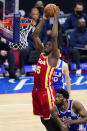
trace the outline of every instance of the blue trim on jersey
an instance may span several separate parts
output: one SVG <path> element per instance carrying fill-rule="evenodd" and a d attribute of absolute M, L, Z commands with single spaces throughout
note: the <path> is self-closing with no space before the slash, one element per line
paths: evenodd
<path fill-rule="evenodd" d="M 75 120 L 80 118 L 79 115 L 75 114 L 72 110 L 72 104 L 73 100 L 68 100 L 68 107 L 66 111 L 67 112 L 61 112 L 59 108 L 58 110 L 58 106 L 57 108 L 59 113 L 59 117 L 63 120 L 67 118 L 72 119 L 70 120 Z M 75 124 L 71 125 L 67 125 L 67 126 L 69 129 L 69 131 L 84 131 L 84 125 L 85 124 Z M 82 126 L 83 129 L 79 130 L 80 125 L 82 125 L 83 127 Z"/>
<path fill-rule="evenodd" d="M 53 86 L 55 90 L 56 93 L 57 89 L 62 88 L 63 88 L 64 84 L 64 75 L 62 70 L 63 68 L 63 60 L 60 60 L 60 64 L 58 65 L 57 66 L 54 71 L 53 78 Z"/>

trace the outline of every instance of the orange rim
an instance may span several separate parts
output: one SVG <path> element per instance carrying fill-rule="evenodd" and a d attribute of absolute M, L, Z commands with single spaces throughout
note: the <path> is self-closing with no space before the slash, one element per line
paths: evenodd
<path fill-rule="evenodd" d="M 22 20 L 26 20 L 31 22 L 27 23 L 20 23 L 20 26 L 26 26 L 30 24 L 34 24 L 36 22 L 32 19 L 26 18 L 19 18 Z"/>
<path fill-rule="evenodd" d="M 26 23 L 20 23 L 21 28 L 22 26 L 26 26 L 30 24 L 34 24 L 35 23 L 34 20 L 26 18 L 20 18 L 20 20 L 26 20 L 30 22 Z M 13 20 L 12 18 L 7 18 L 9 19 L 5 19 L 4 24 L 4 28 L 8 28 L 6 27 L 11 26 L 13 25 L 12 19 Z M 4 21 L 0 20 L 0 23 L 3 24 L 3 22 Z"/>

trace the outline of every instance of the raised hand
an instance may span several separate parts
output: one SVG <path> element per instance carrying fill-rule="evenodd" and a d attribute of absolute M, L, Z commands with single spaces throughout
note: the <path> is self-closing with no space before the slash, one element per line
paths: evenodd
<path fill-rule="evenodd" d="M 57 5 L 55 9 L 54 7 L 54 13 L 55 11 L 54 16 L 54 17 L 57 16 L 59 16 L 60 10 L 58 6 Z"/>
<path fill-rule="evenodd" d="M 67 124 L 72 125 L 73 124 L 73 120 L 72 120 L 68 118 L 67 117 L 64 121 L 64 124 L 66 124 L 69 125 Z"/>

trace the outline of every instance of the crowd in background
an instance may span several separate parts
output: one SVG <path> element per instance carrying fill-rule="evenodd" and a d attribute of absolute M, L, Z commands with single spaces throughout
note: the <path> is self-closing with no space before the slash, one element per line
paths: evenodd
<path fill-rule="evenodd" d="M 81 75 L 81 71 L 80 62 L 83 61 L 87 62 L 87 22 L 87 14 L 85 13 L 84 12 L 84 7 L 83 3 L 79 2 L 77 2 L 74 7 L 73 12 L 69 14 L 64 14 L 64 13 L 60 8 L 60 13 L 58 21 L 58 48 L 60 49 L 61 55 L 61 59 L 63 59 L 69 63 L 69 59 L 72 61 L 74 61 L 76 65 L 76 73 L 77 75 Z M 24 49 L 19 50 L 19 65 L 20 75 L 24 75 L 25 73 L 24 66 L 26 63 L 31 64 L 36 64 L 40 54 L 40 52 L 35 49 L 35 45 L 32 36 L 33 31 L 34 33 L 35 28 L 40 20 L 42 19 L 43 14 L 45 5 L 44 5 L 43 1 L 38 0 L 33 7 L 29 13 L 27 17 L 33 19 L 35 22 L 33 27 L 29 33 L 27 38 L 28 44 L 28 46 Z M 18 78 L 15 74 L 15 59 L 14 54 L 10 49 L 8 46 L 8 42 L 2 38 L 0 40 L 0 64 L 2 64 L 4 63 L 6 59 L 8 59 L 9 69 L 9 77 L 12 78 L 18 79 Z M 42 42 L 43 46 L 45 46 L 51 35 L 53 22 L 53 18 L 51 17 L 44 24 L 39 36 Z M 20 11 L 21 17 L 23 17 L 24 13 Z M 67 51 L 66 51 L 64 47 L 66 47 Z M 64 56 L 66 57 L 63 57 Z"/>

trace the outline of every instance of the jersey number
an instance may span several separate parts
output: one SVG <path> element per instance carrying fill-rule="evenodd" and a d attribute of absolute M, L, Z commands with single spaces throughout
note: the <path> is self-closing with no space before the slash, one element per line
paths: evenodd
<path fill-rule="evenodd" d="M 36 69 L 35 71 L 37 74 L 41 74 L 40 73 L 41 66 L 36 66 Z"/>

